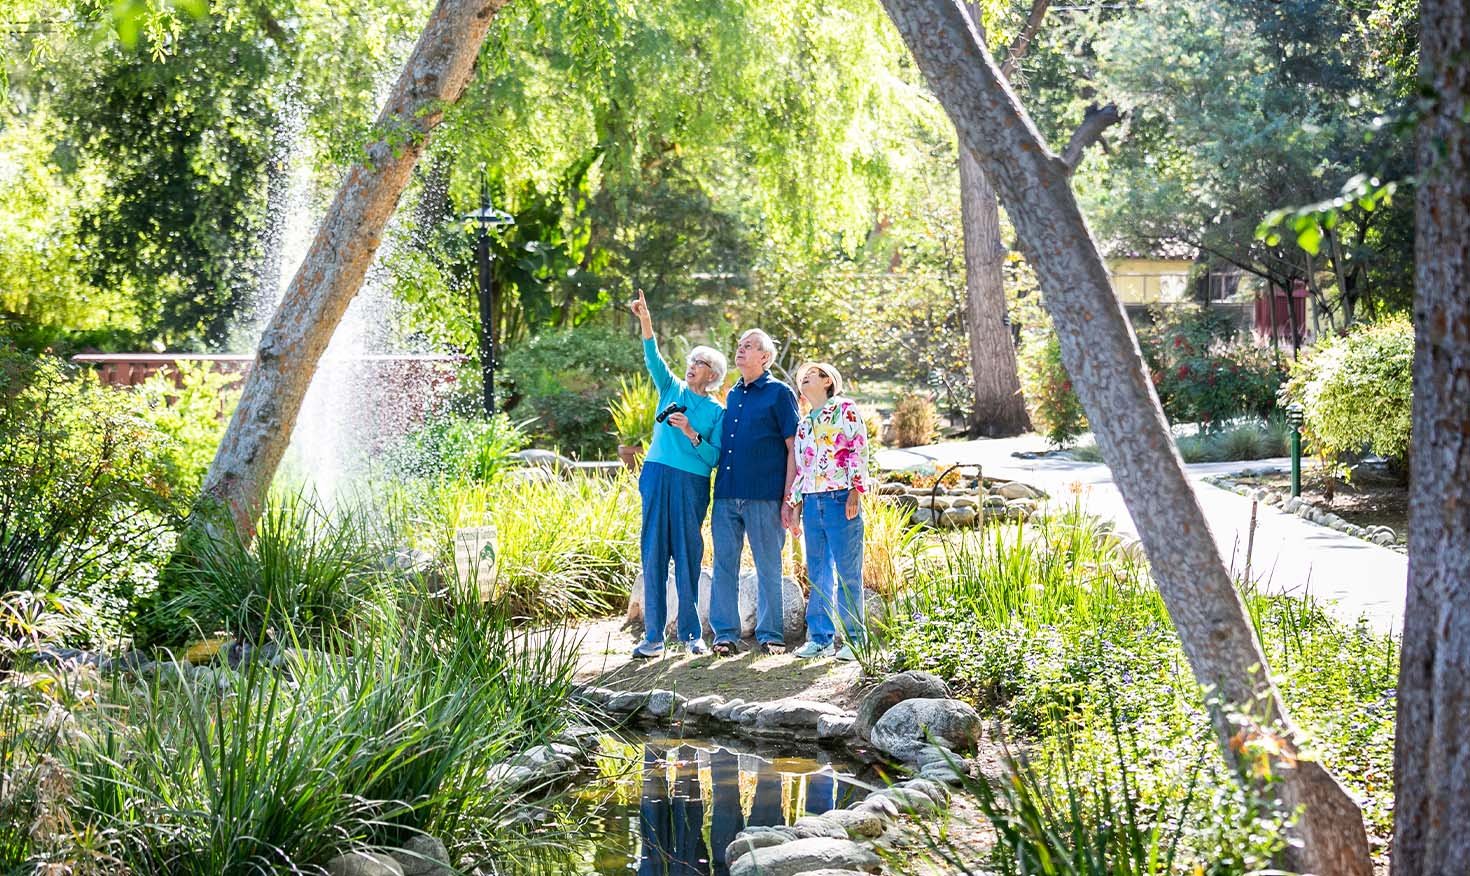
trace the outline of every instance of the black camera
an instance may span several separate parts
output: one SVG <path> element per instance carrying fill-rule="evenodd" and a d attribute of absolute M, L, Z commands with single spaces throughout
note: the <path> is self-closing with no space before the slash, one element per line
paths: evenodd
<path fill-rule="evenodd" d="M 656 423 L 663 424 L 670 415 L 678 413 L 683 413 L 687 410 L 686 406 L 677 403 L 672 403 L 656 416 Z"/>

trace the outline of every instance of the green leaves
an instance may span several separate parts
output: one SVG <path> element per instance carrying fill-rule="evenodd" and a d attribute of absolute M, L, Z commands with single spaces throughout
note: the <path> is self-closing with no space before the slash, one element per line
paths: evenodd
<path fill-rule="evenodd" d="M 1373 176 L 1358 174 L 1349 179 L 1337 197 L 1301 207 L 1280 209 L 1268 213 L 1256 229 L 1255 238 L 1273 247 L 1281 244 L 1283 231 L 1293 234 L 1296 245 L 1313 256 L 1319 255 L 1325 233 L 1335 229 L 1348 213 L 1354 210 L 1370 213 L 1392 202 L 1392 197 L 1400 183 L 1396 181 L 1384 182 Z"/>

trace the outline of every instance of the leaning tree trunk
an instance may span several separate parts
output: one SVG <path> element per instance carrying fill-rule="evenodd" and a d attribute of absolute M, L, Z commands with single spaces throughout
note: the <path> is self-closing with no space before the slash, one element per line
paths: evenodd
<path fill-rule="evenodd" d="M 1140 534 L 1158 584 L 1198 683 L 1213 692 L 1211 711 L 1227 757 L 1244 735 L 1281 732 L 1284 750 L 1272 767 L 1281 776 L 1285 803 L 1305 808 L 1296 830 L 1301 841 L 1296 868 L 1326 876 L 1368 876 L 1372 871 L 1363 823 L 1356 804 L 1319 762 L 1296 759 L 1295 733 L 1277 690 L 1262 669 L 1266 664 L 1244 606 L 1223 563 L 1174 445 L 1131 327 L 1111 286 L 1106 267 L 1069 187 L 1067 162 L 1050 152 L 956 0 L 882 0 L 928 82 L 958 128 L 962 148 L 972 149 L 1002 200 L 1032 260 L 1061 343 L 1063 361 Z M 1226 705 L 1247 709 L 1266 729 L 1241 728 L 1228 718 Z"/>
<path fill-rule="evenodd" d="M 1395 826 L 1391 871 L 1404 876 L 1463 873 L 1470 858 L 1470 617 L 1470 404 L 1470 239 L 1470 32 L 1470 8 L 1461 0 L 1421 0 L 1421 80 L 1435 99 L 1419 121 L 1416 256 L 1415 345 L 1407 598 L 1399 684 L 1395 758 Z"/>
<path fill-rule="evenodd" d="M 967 324 L 974 395 L 971 429 L 972 434 L 995 438 L 1019 435 L 1031 428 L 1019 382 L 1016 353 L 1012 335 L 1004 320 L 1007 308 L 1002 271 L 1006 250 L 1001 241 L 998 201 L 975 156 L 966 147 L 959 148 L 959 170 L 965 257 Z"/>
<path fill-rule="evenodd" d="M 312 245 L 265 330 L 239 402 L 205 480 L 202 501 L 222 503 L 243 531 L 249 532 L 289 441 L 298 413 L 318 363 L 376 253 L 382 235 L 432 130 L 440 123 L 445 107 L 456 102 L 467 86 L 490 23 L 506 0 L 440 0 L 375 123 L 364 161 L 352 167 L 324 217 Z"/>

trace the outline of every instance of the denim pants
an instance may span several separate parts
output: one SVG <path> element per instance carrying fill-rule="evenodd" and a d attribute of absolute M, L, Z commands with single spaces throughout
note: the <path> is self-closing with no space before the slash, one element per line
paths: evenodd
<path fill-rule="evenodd" d="M 756 638 L 761 643 L 782 644 L 784 640 L 783 621 L 781 555 L 785 542 L 785 531 L 781 524 L 782 500 L 715 499 L 711 518 L 714 564 L 710 606 L 710 621 L 716 643 L 739 641 L 741 631 L 738 604 L 739 575 L 745 540 L 749 540 L 757 575 L 757 615 Z"/>
<path fill-rule="evenodd" d="M 639 480 L 639 490 L 642 502 L 641 558 L 644 575 L 644 602 L 645 642 L 662 644 L 667 623 L 666 589 L 668 563 L 673 560 L 676 593 L 678 597 L 677 633 L 680 641 L 687 642 L 700 638 L 702 631 L 697 609 L 698 585 L 704 545 L 701 529 L 709 504 L 709 479 L 658 463 L 644 463 Z"/>
<path fill-rule="evenodd" d="M 864 636 L 864 608 L 862 582 L 864 523 L 861 515 L 847 520 L 845 509 L 849 490 L 804 494 L 802 509 L 802 526 L 805 537 L 807 570 L 811 591 L 807 606 L 806 619 L 809 640 L 824 646 L 833 642 L 839 623 L 847 641 L 861 641 Z"/>

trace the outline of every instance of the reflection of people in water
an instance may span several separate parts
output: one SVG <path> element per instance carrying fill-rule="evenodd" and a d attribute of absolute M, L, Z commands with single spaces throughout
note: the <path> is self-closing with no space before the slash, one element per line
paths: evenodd
<path fill-rule="evenodd" d="M 728 876 L 728 868 L 724 859 L 725 851 L 745 825 L 740 799 L 739 771 L 739 756 L 728 750 L 720 748 L 709 754 L 713 790 L 710 841 L 714 876 Z"/>
<path fill-rule="evenodd" d="M 653 747 L 646 744 L 644 748 L 644 766 L 642 796 L 640 804 L 640 827 L 643 845 L 638 871 L 641 876 L 707 876 L 710 872 L 709 855 L 702 833 L 704 807 L 699 781 L 697 764 L 692 759 L 678 763 L 672 793 L 667 783 L 663 765 Z M 677 758 L 680 749 L 669 752 L 671 758 Z"/>
<path fill-rule="evenodd" d="M 822 771 L 810 774 L 806 778 L 805 810 L 808 814 L 817 815 L 825 814 L 835 808 L 836 790 L 836 784 L 835 777 L 829 772 Z"/>
<path fill-rule="evenodd" d="M 748 821 L 748 826 L 778 826 L 786 823 L 782 805 L 782 785 L 780 773 L 776 770 L 774 764 L 763 758 L 754 758 L 756 762 L 756 787 Z"/>

